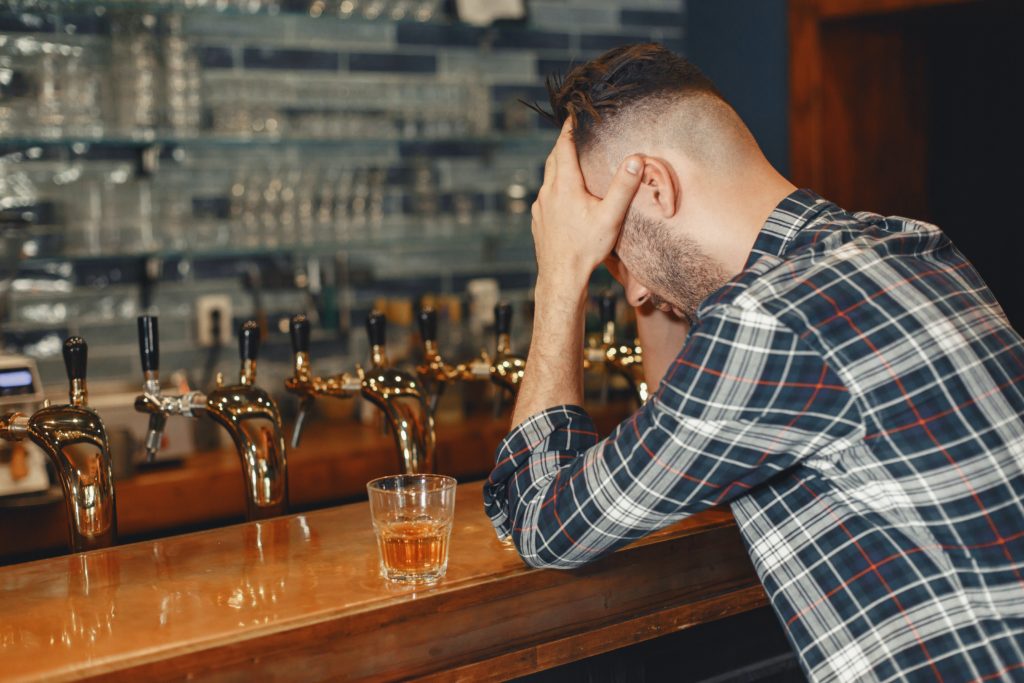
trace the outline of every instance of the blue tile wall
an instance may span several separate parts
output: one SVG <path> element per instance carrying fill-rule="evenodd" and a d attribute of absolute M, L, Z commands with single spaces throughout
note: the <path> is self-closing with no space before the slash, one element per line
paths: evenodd
<path fill-rule="evenodd" d="M 23 210 L 34 224 L 23 260 L 12 273 L 17 281 L 0 325 L 3 350 L 35 355 L 52 396 L 66 391 L 59 341 L 68 334 L 88 334 L 93 379 L 139 383 L 133 320 L 145 304 L 160 315 L 165 364 L 199 377 L 209 352 L 195 346 L 195 298 L 211 293 L 230 296 L 235 323 L 255 314 L 256 304 L 244 274 L 255 267 L 262 283 L 261 305 L 270 323 L 260 381 L 278 389 L 288 367 L 288 336 L 278 327 L 293 312 L 317 306 L 319 319 L 332 322 L 313 333 L 318 369 L 348 369 L 367 352 L 362 330 L 366 313 L 382 299 L 413 299 L 427 293 L 462 296 L 470 279 L 493 278 L 522 311 L 535 275 L 528 214 L 555 131 L 518 101 L 546 102 L 545 77 L 623 43 L 656 40 L 685 53 L 687 0 L 527 0 L 527 19 L 482 27 L 466 25 L 450 14 L 453 3 L 427 21 L 311 16 L 309 0 L 283 0 L 277 14 L 191 9 L 158 0 L 149 3 L 69 3 L 66 13 L 0 10 L 0 58 L 9 53 L 8 35 L 84 49 L 82 67 L 101 74 L 103 127 L 26 132 L 0 126 L 0 173 L 15 169 L 40 189 Z M 135 48 L 155 50 L 155 64 L 171 64 L 174 41 L 183 40 L 198 80 L 192 93 L 193 117 L 175 117 L 170 109 L 138 113 L 122 102 L 132 74 L 114 47 L 127 38 L 121 27 L 131 18 L 155 24 L 151 38 Z M 235 371 L 234 342 L 222 352 L 217 369 Z M 517 349 L 528 346 L 528 325 L 517 325 Z M 400 349 L 410 330 L 393 328 L 389 337 Z M 170 90 L 157 93 L 159 106 L 170 106 Z"/>
<path fill-rule="evenodd" d="M 422 74 L 436 72 L 436 57 L 431 54 L 389 54 L 353 53 L 348 55 L 348 66 L 350 71 L 413 73 Z"/>
<path fill-rule="evenodd" d="M 685 14 L 681 11 L 666 11 L 652 10 L 622 9 L 620 15 L 620 20 L 623 26 L 671 27 L 683 25 Z"/>
<path fill-rule="evenodd" d="M 245 49 L 243 53 L 243 62 L 246 69 L 285 69 L 337 71 L 340 61 L 337 52 L 290 49 L 254 48 L 250 47 Z"/>
<path fill-rule="evenodd" d="M 226 47 L 213 45 L 204 45 L 197 48 L 198 57 L 201 65 L 206 68 L 230 68 L 234 66 L 234 57 L 231 49 Z"/>

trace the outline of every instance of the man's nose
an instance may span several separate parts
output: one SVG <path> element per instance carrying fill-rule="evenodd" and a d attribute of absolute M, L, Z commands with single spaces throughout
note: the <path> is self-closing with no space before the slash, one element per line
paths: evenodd
<path fill-rule="evenodd" d="M 633 278 L 629 278 L 625 286 L 625 293 L 628 303 L 635 308 L 639 307 L 649 299 L 651 295 L 651 291 L 642 285 L 638 283 Z"/>

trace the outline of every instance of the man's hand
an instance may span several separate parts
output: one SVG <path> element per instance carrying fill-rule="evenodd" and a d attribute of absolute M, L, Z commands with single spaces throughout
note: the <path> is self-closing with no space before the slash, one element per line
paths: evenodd
<path fill-rule="evenodd" d="M 538 412 L 557 405 L 582 403 L 582 343 L 586 290 L 591 273 L 613 249 L 629 206 L 640 184 L 642 161 L 639 157 L 627 157 L 613 178 L 603 200 L 591 195 L 586 189 L 568 121 L 546 162 L 544 183 L 532 208 L 534 237 L 538 264 L 534 326 L 526 370 L 513 415 L 513 425 L 517 425 Z"/>
<path fill-rule="evenodd" d="M 613 249 L 626 214 L 641 181 L 642 158 L 635 156 L 627 157 L 619 167 L 603 199 L 590 194 L 586 188 L 572 135 L 571 123 L 567 120 L 552 151 L 546 160 L 543 184 L 532 207 L 532 228 L 537 256 L 539 281 L 557 280 L 561 286 L 585 286 L 592 272 Z"/>

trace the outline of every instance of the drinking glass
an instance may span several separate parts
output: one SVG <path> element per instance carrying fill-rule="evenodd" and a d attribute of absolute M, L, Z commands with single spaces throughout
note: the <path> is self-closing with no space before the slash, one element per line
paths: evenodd
<path fill-rule="evenodd" d="M 372 524 L 377 538 L 381 575 L 391 581 L 406 583 L 433 583 L 444 576 L 447 568 L 449 544 L 455 505 L 456 479 L 447 476 L 430 474 L 391 475 L 373 480 L 367 484 Z"/>

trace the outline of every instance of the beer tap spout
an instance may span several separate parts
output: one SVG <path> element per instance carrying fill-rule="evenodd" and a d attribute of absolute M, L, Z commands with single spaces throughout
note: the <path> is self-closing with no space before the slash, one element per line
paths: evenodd
<path fill-rule="evenodd" d="M 159 350 L 157 318 L 142 315 L 139 319 L 140 354 L 144 376 L 144 392 L 135 401 L 136 410 L 149 416 L 149 425 L 146 441 L 147 455 L 151 460 L 157 454 L 166 420 L 172 415 L 196 418 L 205 414 L 227 430 L 241 461 L 245 486 L 248 520 L 262 519 L 286 513 L 288 504 L 286 453 L 281 417 L 277 404 L 265 391 L 256 385 L 256 368 L 259 346 L 259 328 L 255 321 L 249 321 L 242 325 L 239 336 L 241 365 L 238 382 L 227 385 L 220 384 L 208 394 L 198 391 L 172 396 L 162 395 L 159 379 Z"/>
<path fill-rule="evenodd" d="M 71 337 L 65 341 L 63 352 L 69 383 L 69 402 L 65 405 L 45 406 L 30 416 L 14 413 L 0 417 L 0 438 L 17 441 L 27 437 L 39 446 L 52 461 L 64 493 L 67 512 L 70 548 L 75 552 L 110 546 L 116 541 L 117 527 L 113 476 L 107 435 L 100 417 L 87 406 L 86 364 L 87 360 L 87 344 L 80 337 Z"/>

